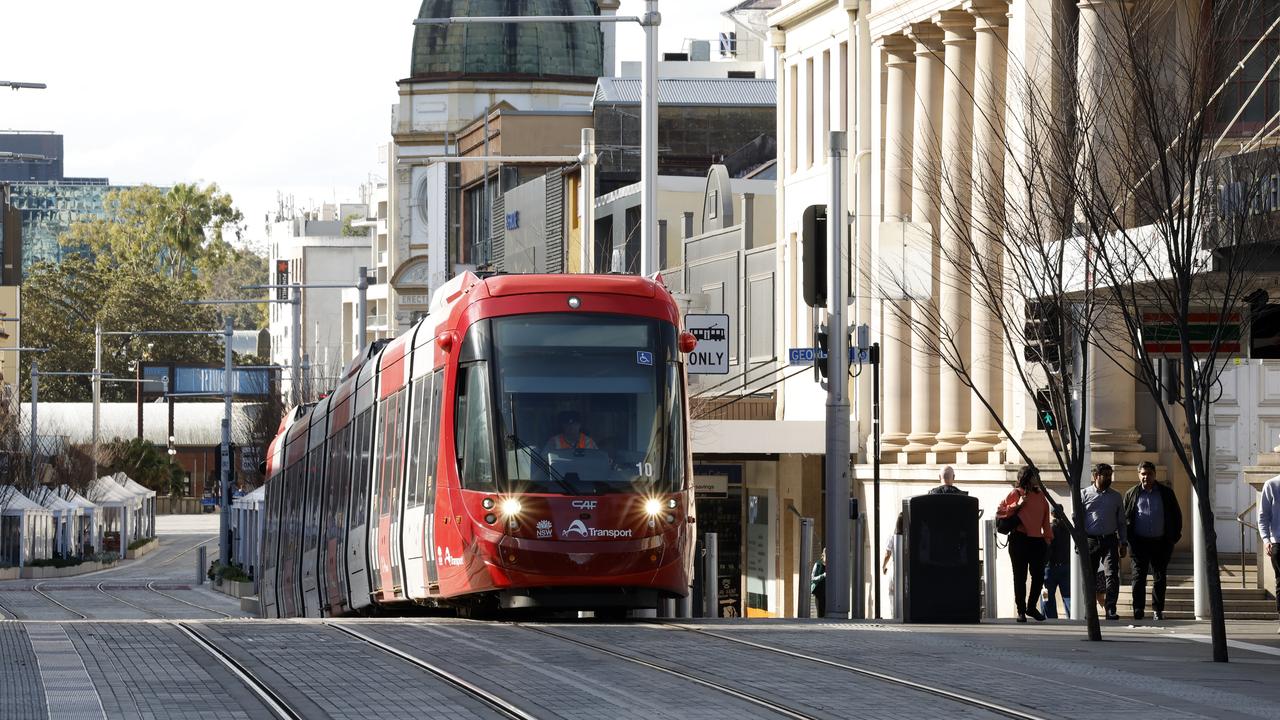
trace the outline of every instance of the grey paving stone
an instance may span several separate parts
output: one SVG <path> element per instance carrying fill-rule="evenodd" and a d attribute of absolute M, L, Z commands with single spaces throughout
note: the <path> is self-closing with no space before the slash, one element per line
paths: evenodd
<path fill-rule="evenodd" d="M 39 666 L 23 625 L 13 621 L 0 621 L 0 717 L 21 720 L 49 717 L 41 682 Z"/>

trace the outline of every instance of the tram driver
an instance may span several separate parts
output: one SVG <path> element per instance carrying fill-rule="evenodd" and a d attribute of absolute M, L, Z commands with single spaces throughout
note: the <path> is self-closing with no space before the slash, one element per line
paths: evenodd
<path fill-rule="evenodd" d="M 593 439 L 581 430 L 581 423 L 579 415 L 574 411 L 563 411 L 558 416 L 558 425 L 560 432 L 549 439 L 544 446 L 545 454 L 549 457 L 552 451 L 562 451 L 574 449 L 598 449 L 597 445 Z"/>

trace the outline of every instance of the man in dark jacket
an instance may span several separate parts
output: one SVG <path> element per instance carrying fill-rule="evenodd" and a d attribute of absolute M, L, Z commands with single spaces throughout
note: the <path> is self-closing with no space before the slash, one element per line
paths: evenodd
<path fill-rule="evenodd" d="M 1152 606 L 1156 620 L 1163 620 L 1166 585 L 1166 573 L 1173 549 L 1181 534 L 1183 517 L 1175 494 L 1169 486 L 1156 481 L 1154 463 L 1144 461 L 1139 468 L 1139 484 L 1133 487 L 1125 494 L 1124 501 L 1127 534 L 1132 552 L 1132 601 L 1135 620 L 1144 618 L 1147 575 L 1149 571 L 1153 575 Z"/>

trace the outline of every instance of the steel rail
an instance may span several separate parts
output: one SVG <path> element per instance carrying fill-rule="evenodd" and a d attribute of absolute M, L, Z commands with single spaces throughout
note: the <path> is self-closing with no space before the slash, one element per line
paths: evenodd
<path fill-rule="evenodd" d="M 536 716 L 527 713 L 499 696 L 429 662 L 362 633 L 332 622 L 325 622 L 328 626 L 360 640 L 428 672 L 507 717 L 519 720 L 536 720 Z"/>
<path fill-rule="evenodd" d="M 87 615 L 75 610 L 55 599 L 40 589 L 44 582 L 37 582 L 32 588 L 33 591 L 58 606 L 72 614 L 79 616 L 79 619 L 89 619 Z"/>
<path fill-rule="evenodd" d="M 801 659 L 847 671 L 855 674 L 912 689 L 1000 715 L 1021 720 L 1046 720 L 1045 716 L 1038 715 L 963 693 L 893 676 L 885 673 L 841 662 L 813 656 L 798 652 L 719 634 L 698 628 L 692 628 L 681 624 L 659 621 L 654 624 L 711 637 L 794 658 Z"/>
<path fill-rule="evenodd" d="M 155 581 L 147 582 L 146 589 L 154 593 L 201 610 L 217 614 L 229 619 L 233 619 L 233 615 L 211 608 L 200 605 L 166 593 L 159 590 L 154 587 Z"/>
<path fill-rule="evenodd" d="M 107 591 L 104 587 L 105 581 L 97 583 L 95 589 L 106 597 L 133 608 L 153 616 L 158 619 L 168 619 L 162 614 L 156 611 L 145 608 L 123 599 Z"/>
<path fill-rule="evenodd" d="M 682 671 L 622 653 L 601 645 L 543 628 L 516 623 L 515 626 L 529 631 L 536 632 L 579 645 L 600 653 L 683 679 L 758 706 L 783 716 L 803 720 L 817 720 L 819 716 L 807 714 L 756 695 Z"/>
<path fill-rule="evenodd" d="M 302 720 L 303 716 L 291 708 L 285 700 L 229 653 L 216 646 L 186 623 L 179 622 L 174 625 L 228 669 L 233 674 L 270 709 L 276 717 L 292 720 Z"/>

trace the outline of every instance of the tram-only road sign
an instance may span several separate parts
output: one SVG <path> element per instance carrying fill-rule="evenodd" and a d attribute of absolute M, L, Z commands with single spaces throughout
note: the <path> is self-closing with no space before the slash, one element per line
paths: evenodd
<path fill-rule="evenodd" d="M 686 314 L 685 319 L 685 327 L 698 341 L 693 351 L 687 354 L 685 363 L 689 374 L 729 374 L 729 316 L 725 314 Z"/>

